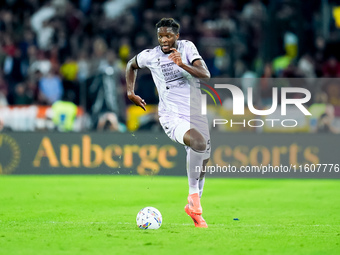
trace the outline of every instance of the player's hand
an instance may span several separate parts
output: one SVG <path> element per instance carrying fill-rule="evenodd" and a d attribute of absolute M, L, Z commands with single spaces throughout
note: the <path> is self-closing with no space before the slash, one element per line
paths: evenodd
<path fill-rule="evenodd" d="M 140 96 L 136 95 L 132 94 L 134 95 L 129 95 L 128 97 L 130 101 L 132 101 L 135 105 L 139 106 L 145 111 L 146 111 L 146 107 L 145 109 L 146 103 Z"/>
<path fill-rule="evenodd" d="M 169 56 L 168 58 L 173 61 L 176 65 L 180 66 L 184 65 L 183 64 L 181 57 L 181 54 L 174 48 L 170 48 L 170 49 L 172 52 Z"/>

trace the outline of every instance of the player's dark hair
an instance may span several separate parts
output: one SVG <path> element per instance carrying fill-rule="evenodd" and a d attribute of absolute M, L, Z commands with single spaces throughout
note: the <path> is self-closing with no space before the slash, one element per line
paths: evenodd
<path fill-rule="evenodd" d="M 174 33 L 177 34 L 179 33 L 180 26 L 178 22 L 177 22 L 172 18 L 163 18 L 156 24 L 156 28 L 165 27 L 171 27 Z"/>

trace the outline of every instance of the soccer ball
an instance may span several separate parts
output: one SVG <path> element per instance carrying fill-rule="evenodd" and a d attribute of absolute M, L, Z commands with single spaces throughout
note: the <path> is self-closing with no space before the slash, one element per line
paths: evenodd
<path fill-rule="evenodd" d="M 162 221 L 162 216 L 161 214 L 156 208 L 152 207 L 145 207 L 139 211 L 136 218 L 137 226 L 141 229 L 157 229 L 161 227 Z"/>

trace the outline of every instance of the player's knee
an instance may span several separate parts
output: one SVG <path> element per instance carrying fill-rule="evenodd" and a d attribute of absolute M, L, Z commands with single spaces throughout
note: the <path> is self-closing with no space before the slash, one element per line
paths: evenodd
<path fill-rule="evenodd" d="M 195 140 L 191 142 L 191 148 L 196 151 L 201 152 L 205 151 L 206 149 L 206 142 L 204 138 L 200 138 L 202 139 L 195 139 Z"/>

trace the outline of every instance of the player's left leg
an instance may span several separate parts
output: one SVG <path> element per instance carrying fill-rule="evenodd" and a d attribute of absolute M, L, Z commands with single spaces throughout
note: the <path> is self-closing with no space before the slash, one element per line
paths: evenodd
<path fill-rule="evenodd" d="M 187 171 L 189 186 L 188 204 L 184 207 L 186 212 L 193 220 L 196 227 L 208 227 L 202 216 L 202 209 L 200 203 L 200 186 L 203 192 L 204 179 L 204 175 L 201 175 L 201 171 L 205 165 L 210 155 L 210 138 L 208 126 L 205 121 L 199 121 L 192 123 L 188 120 L 184 118 L 161 117 L 160 122 L 165 132 L 172 140 L 181 144 L 185 145 L 187 153 Z"/>
<path fill-rule="evenodd" d="M 189 195 L 188 197 L 189 209 L 192 213 L 197 214 L 202 214 L 202 208 L 200 203 L 199 192 L 199 182 L 205 156 L 205 151 L 207 146 L 206 141 L 202 134 L 194 128 L 192 128 L 185 133 L 183 138 L 184 144 L 188 146 L 187 153 L 187 171 L 189 186 Z"/>
<path fill-rule="evenodd" d="M 192 219 L 194 221 L 195 227 L 203 228 L 207 228 L 208 226 L 202 215 L 195 214 L 190 211 L 189 209 L 189 205 L 188 203 L 185 207 L 185 211 Z M 203 189 L 205 181 L 205 177 L 206 171 L 201 171 L 199 178 L 199 200 L 201 199 L 203 191 Z M 207 163 L 209 161 L 209 157 L 208 159 L 203 160 L 203 168 L 204 170 Z"/>
<path fill-rule="evenodd" d="M 199 195 L 200 199 L 202 197 L 205 180 L 205 177 L 206 171 L 201 171 L 199 179 Z M 203 168 L 201 169 L 205 169 L 207 162 L 208 164 L 209 159 L 210 158 L 206 159 L 203 162 Z"/>
<path fill-rule="evenodd" d="M 189 165 L 188 168 L 189 190 L 189 192 L 192 188 L 191 185 L 193 184 L 194 180 L 198 186 L 198 193 L 189 194 L 188 199 L 188 204 L 184 207 L 185 211 L 192 219 L 194 221 L 195 227 L 203 228 L 207 228 L 208 226 L 206 222 L 202 216 L 202 209 L 200 201 L 201 195 L 202 195 L 205 178 L 205 171 L 202 171 L 197 173 L 195 172 L 197 178 L 192 178 L 192 171 L 190 171 L 190 164 L 196 164 L 194 163 L 198 161 L 192 161 L 192 155 L 193 154 L 192 149 L 187 148 L 187 152 L 191 157 L 188 161 Z M 200 168 L 205 167 L 209 159 L 202 160 L 202 164 Z"/>
<path fill-rule="evenodd" d="M 187 146 L 187 170 L 189 185 L 189 190 L 188 203 L 185 207 L 185 211 L 192 219 L 196 227 L 207 228 L 208 226 L 202 216 L 202 209 L 200 201 L 201 193 L 203 192 L 204 180 L 205 182 L 204 170 L 209 158 L 210 152 L 210 137 L 206 135 L 204 136 L 196 129 L 193 128 L 187 131 L 184 136 L 183 140 Z M 205 137 L 209 138 L 208 140 Z"/>

